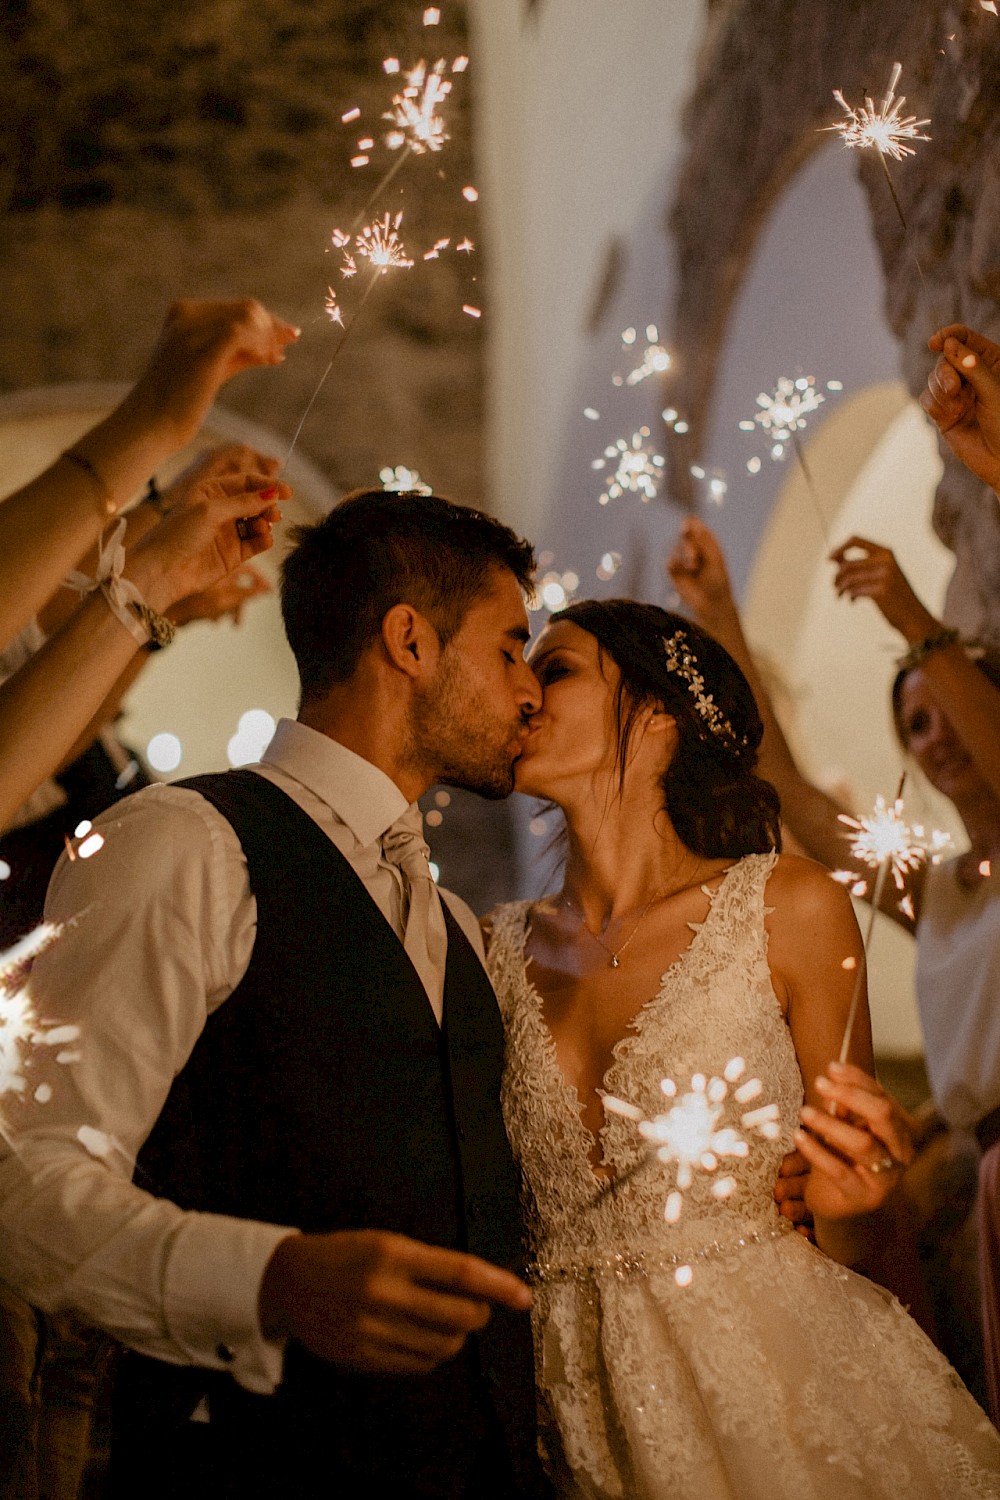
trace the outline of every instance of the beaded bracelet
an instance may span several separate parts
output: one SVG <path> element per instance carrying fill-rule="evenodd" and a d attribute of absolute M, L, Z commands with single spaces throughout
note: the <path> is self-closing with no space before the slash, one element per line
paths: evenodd
<path fill-rule="evenodd" d="M 146 647 L 150 652 L 162 649 L 173 641 L 177 628 L 171 620 L 155 611 L 141 599 L 131 601 L 130 606 L 147 632 L 149 637 Z"/>
<path fill-rule="evenodd" d="M 84 455 L 71 447 L 60 454 L 60 458 L 73 464 L 86 474 L 98 491 L 101 501 L 104 514 L 109 517 L 113 517 L 117 512 L 114 497 L 93 462 Z"/>
<path fill-rule="evenodd" d="M 942 627 L 921 641 L 911 646 L 905 654 L 897 659 L 896 666 L 899 671 L 910 671 L 921 665 L 929 655 L 955 644 L 959 641 L 959 631 L 953 628 Z"/>

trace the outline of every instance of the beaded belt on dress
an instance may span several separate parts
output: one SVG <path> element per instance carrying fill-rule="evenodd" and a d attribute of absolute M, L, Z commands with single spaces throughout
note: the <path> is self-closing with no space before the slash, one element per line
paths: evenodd
<path fill-rule="evenodd" d="M 598 1277 L 610 1276 L 622 1279 L 663 1271 L 675 1271 L 680 1267 L 719 1258 L 750 1246 L 766 1244 L 795 1232 L 792 1225 L 783 1219 L 780 1225 L 766 1230 L 749 1230 L 729 1240 L 715 1240 L 675 1253 L 652 1250 L 596 1252 L 586 1259 L 550 1259 L 540 1254 L 529 1266 L 528 1279 L 538 1284 L 574 1282 L 587 1283 Z"/>

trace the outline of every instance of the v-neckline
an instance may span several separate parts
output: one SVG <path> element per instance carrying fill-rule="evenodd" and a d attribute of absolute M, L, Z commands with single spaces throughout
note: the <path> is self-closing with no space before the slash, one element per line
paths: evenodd
<path fill-rule="evenodd" d="M 605 1155 L 605 1136 L 608 1120 L 595 1133 L 584 1123 L 583 1112 L 586 1106 L 576 1087 L 566 1076 L 560 1064 L 555 1040 L 545 1016 L 543 996 L 529 975 L 526 947 L 530 924 L 531 902 L 525 904 L 522 916 L 520 965 L 526 995 L 539 1032 L 540 1050 L 557 1091 L 576 1124 L 581 1152 L 580 1161 L 592 1192 L 608 1186 L 614 1179 L 613 1175 L 603 1176 L 595 1169 L 594 1148 L 598 1157 L 597 1166 L 611 1172 L 612 1168 Z M 721 894 L 738 865 L 738 860 L 722 871 L 722 878 L 713 890 L 706 883 L 700 887 L 710 900 L 708 910 L 701 921 L 687 923 L 693 936 L 663 973 L 657 991 L 640 1005 L 611 1049 L 610 1060 L 596 1091 L 602 1097 L 613 1092 L 608 1085 L 627 1050 L 640 1039 L 647 1016 L 657 1008 L 705 940 L 704 935 L 711 923 Z"/>

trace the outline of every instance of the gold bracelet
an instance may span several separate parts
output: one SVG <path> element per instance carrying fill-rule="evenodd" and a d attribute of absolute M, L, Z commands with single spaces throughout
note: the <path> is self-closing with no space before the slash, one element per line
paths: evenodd
<path fill-rule="evenodd" d="M 170 644 L 176 635 L 176 626 L 166 617 L 158 613 L 143 601 L 134 599 L 130 606 L 149 635 L 148 650 L 152 651 L 159 650 Z"/>
<path fill-rule="evenodd" d="M 114 516 L 117 512 L 114 497 L 93 462 L 84 455 L 71 448 L 63 451 L 59 457 L 72 463 L 86 474 L 98 491 L 104 513 L 109 518 Z"/>
<path fill-rule="evenodd" d="M 896 662 L 897 672 L 909 672 L 920 666 L 931 654 L 951 646 L 959 642 L 960 637 L 958 629 L 941 626 L 924 639 L 911 646 Z"/>

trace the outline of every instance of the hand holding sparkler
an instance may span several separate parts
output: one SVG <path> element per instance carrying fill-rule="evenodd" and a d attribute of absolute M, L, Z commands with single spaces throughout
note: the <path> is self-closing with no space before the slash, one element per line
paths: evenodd
<path fill-rule="evenodd" d="M 922 407 L 938 428 L 943 438 L 957 458 L 994 490 L 1000 490 L 1000 345 L 961 324 L 952 324 L 935 332 L 928 342 L 930 349 L 939 355 L 920 400 Z"/>
<path fill-rule="evenodd" d="M 838 595 L 852 599 L 868 598 L 873 601 L 887 622 L 912 645 L 924 640 L 940 627 L 940 622 L 934 618 L 917 597 L 890 549 L 855 534 L 830 554 L 830 559 L 838 565 L 833 585 Z"/>
<path fill-rule="evenodd" d="M 806 1188 L 806 1202 L 817 1217 L 833 1221 L 873 1213 L 882 1207 L 897 1189 L 900 1171 L 913 1162 L 915 1122 L 908 1112 L 867 1073 L 853 1065 L 831 1061 L 827 1074 L 816 1079 L 816 1088 L 830 1107 L 826 1111 L 805 1104 L 802 1110 L 803 1129 L 796 1131 L 796 1143 L 812 1168 Z"/>
<path fill-rule="evenodd" d="M 151 360 L 116 415 L 119 422 L 137 419 L 142 426 L 151 422 L 171 428 L 172 452 L 192 439 L 199 430 L 221 386 L 240 371 L 263 365 L 276 365 L 284 361 L 284 348 L 299 337 L 299 329 L 270 313 L 258 302 L 249 298 L 236 301 L 177 301 L 171 306 Z"/>
<path fill-rule="evenodd" d="M 681 598 L 684 607 L 696 622 L 725 643 L 726 628 L 738 627 L 739 621 L 725 558 L 719 542 L 709 527 L 695 517 L 687 517 L 683 522 L 676 541 L 666 560 L 666 572 Z"/>

